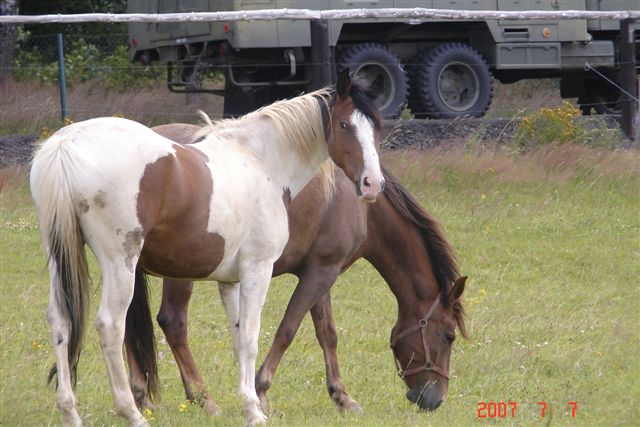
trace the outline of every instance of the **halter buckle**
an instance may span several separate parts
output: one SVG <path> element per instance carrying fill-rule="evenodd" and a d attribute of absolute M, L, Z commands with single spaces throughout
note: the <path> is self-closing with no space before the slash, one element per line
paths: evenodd
<path fill-rule="evenodd" d="M 420 319 L 418 323 L 419 323 L 420 327 L 426 327 L 428 323 L 428 320 L 423 318 L 424 319 Z"/>

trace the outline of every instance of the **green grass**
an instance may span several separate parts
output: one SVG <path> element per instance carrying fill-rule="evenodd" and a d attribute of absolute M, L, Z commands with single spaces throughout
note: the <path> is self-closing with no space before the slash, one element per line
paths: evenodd
<path fill-rule="evenodd" d="M 404 398 L 405 386 L 395 374 L 388 338 L 396 317 L 396 303 L 384 282 L 367 262 L 361 261 L 340 277 L 332 291 L 343 379 L 351 395 L 363 405 L 365 415 L 338 415 L 324 388 L 324 363 L 308 317 L 277 372 L 270 394 L 271 409 L 270 426 L 500 425 L 640 426 L 640 338 L 640 293 L 637 281 L 640 276 L 640 157 L 637 152 L 607 152 L 560 146 L 521 155 L 471 150 L 436 151 L 386 154 L 386 162 L 431 213 L 441 220 L 459 255 L 462 273 L 469 276 L 465 297 L 471 341 L 458 340 L 453 351 L 449 394 L 444 406 L 433 413 L 420 413 Z M 25 178 L 10 179 L 0 194 L 0 317 L 1 343 L 0 425 L 60 425 L 53 387 L 46 387 L 46 374 L 54 359 L 44 315 L 48 296 L 48 278 Z M 237 389 L 237 366 L 233 360 L 226 320 L 214 284 L 197 284 L 189 313 L 191 345 L 214 398 L 221 406 L 224 414 L 212 420 L 193 405 L 180 412 L 184 397 L 176 366 L 166 342 L 159 343 L 163 400 L 153 414 L 152 426 L 241 425 L 242 419 Z M 95 331 L 90 327 L 80 365 L 77 392 L 80 413 L 87 425 L 124 425 L 112 412 L 110 391 Z M 291 275 L 273 280 L 263 315 L 259 361 L 263 359 L 297 280 Z M 486 421 L 477 418 L 478 402 L 518 402 L 516 418 Z M 94 294 L 92 308 L 95 314 L 99 292 L 99 275 L 92 259 Z M 153 310 L 158 308 L 160 286 L 152 286 Z M 540 418 L 539 400 L 551 405 L 544 420 Z M 577 418 L 571 418 L 568 401 L 578 401 Z"/>

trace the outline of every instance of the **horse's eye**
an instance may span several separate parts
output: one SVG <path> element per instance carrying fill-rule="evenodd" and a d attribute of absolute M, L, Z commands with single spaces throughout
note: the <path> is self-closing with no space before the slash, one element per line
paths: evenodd
<path fill-rule="evenodd" d="M 448 343 L 448 344 L 452 344 L 455 340 L 455 338 L 456 338 L 454 334 L 445 334 L 445 338 Z"/>
<path fill-rule="evenodd" d="M 348 127 L 347 123 L 343 121 L 342 122 L 341 120 L 340 125 L 341 128 L 346 130 Z"/>

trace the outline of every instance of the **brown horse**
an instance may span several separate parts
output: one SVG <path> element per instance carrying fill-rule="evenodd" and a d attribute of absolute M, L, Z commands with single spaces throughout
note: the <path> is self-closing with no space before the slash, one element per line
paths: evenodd
<path fill-rule="evenodd" d="M 290 238 L 282 255 L 275 264 L 273 276 L 291 272 L 300 278 L 265 360 L 256 377 L 256 389 L 263 405 L 277 367 L 284 353 L 291 343 L 305 314 L 310 310 L 318 340 L 324 352 L 328 391 L 331 398 L 340 410 L 361 411 L 360 405 L 349 396 L 341 379 L 337 358 L 337 337 L 333 321 L 329 289 L 340 274 L 359 258 L 367 258 L 386 280 L 398 303 L 398 320 L 391 333 L 391 345 L 400 376 L 408 386 L 407 398 L 424 410 L 434 410 L 444 401 L 448 388 L 450 355 L 456 327 L 466 336 L 461 300 L 466 278 L 459 278 L 453 252 L 435 220 L 427 214 L 393 176 L 383 170 L 386 188 L 375 204 L 367 204 L 353 197 L 353 185 L 343 172 L 336 169 L 335 190 L 330 201 L 326 201 L 323 181 L 316 178 L 291 202 L 288 209 Z M 193 283 L 165 279 L 161 307 L 157 318 L 178 364 L 188 400 L 200 403 L 211 415 L 218 412 L 217 406 L 209 396 L 188 345 L 187 336 L 187 310 Z M 157 375 L 154 356 L 152 326 L 145 286 L 136 286 L 134 301 L 130 307 L 126 341 L 131 372 L 131 382 L 139 404 L 145 406 L 157 391 Z M 154 131 L 179 142 L 188 142 L 196 126 L 183 124 L 157 126 Z"/>

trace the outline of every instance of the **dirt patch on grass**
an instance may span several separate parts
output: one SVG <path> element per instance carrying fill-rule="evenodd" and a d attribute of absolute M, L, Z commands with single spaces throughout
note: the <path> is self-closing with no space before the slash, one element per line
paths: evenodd
<path fill-rule="evenodd" d="M 16 136 L 0 137 L 0 169 L 8 167 L 12 165 L 24 165 L 28 164 L 36 147 L 37 135 L 31 135 L 27 136 Z"/>

